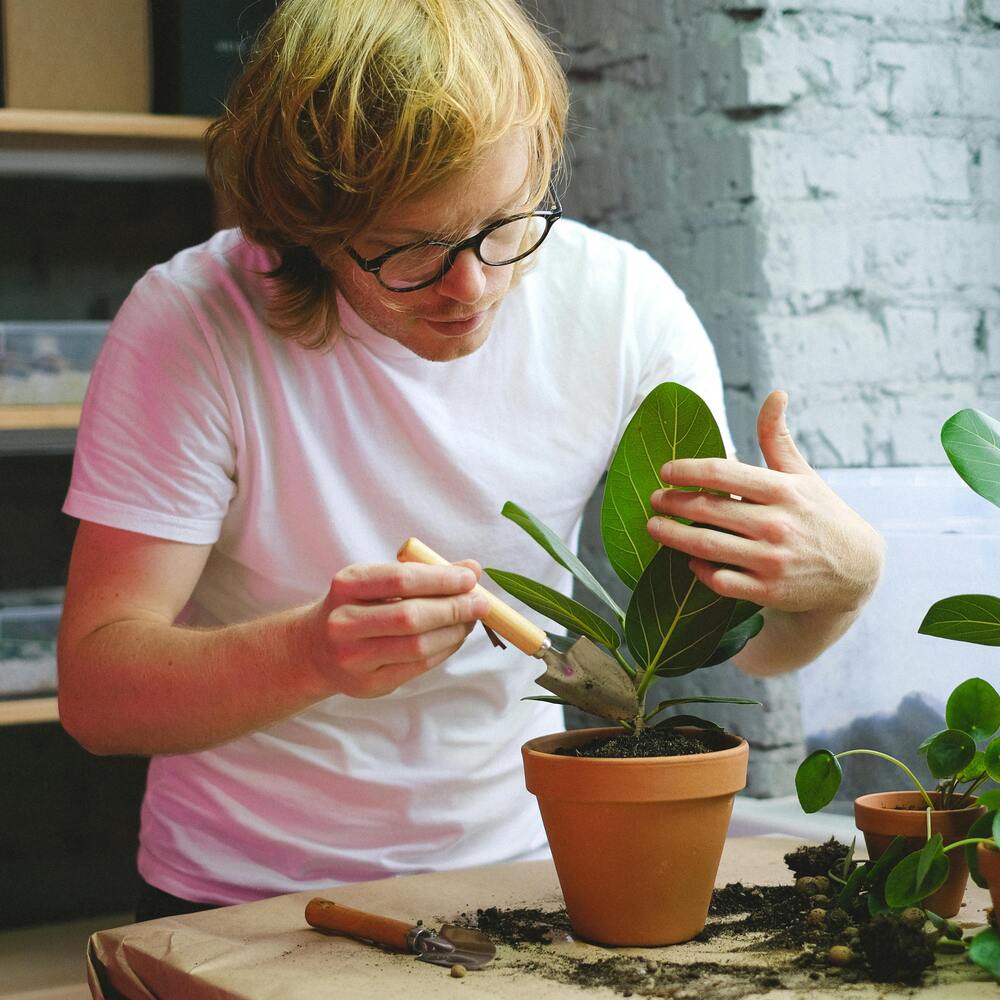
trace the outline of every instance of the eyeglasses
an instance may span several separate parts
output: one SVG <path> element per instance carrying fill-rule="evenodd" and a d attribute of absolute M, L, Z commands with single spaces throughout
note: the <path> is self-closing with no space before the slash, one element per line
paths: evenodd
<path fill-rule="evenodd" d="M 506 266 L 520 261 L 538 249 L 547 236 L 552 226 L 562 215 L 562 207 L 554 188 L 550 187 L 549 194 L 553 207 L 513 216 L 492 223 L 474 235 L 458 243 L 436 240 L 427 240 L 396 247 L 372 259 L 364 259 L 349 244 L 345 248 L 347 253 L 363 270 L 374 275 L 381 285 L 388 290 L 402 293 L 416 291 L 436 283 L 451 269 L 459 255 L 466 250 L 473 250 L 479 261 L 488 266 Z"/>

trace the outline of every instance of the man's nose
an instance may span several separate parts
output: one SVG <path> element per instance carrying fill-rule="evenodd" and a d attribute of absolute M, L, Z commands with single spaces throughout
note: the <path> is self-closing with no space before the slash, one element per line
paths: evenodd
<path fill-rule="evenodd" d="M 485 292 L 486 280 L 485 265 L 481 263 L 471 248 L 458 254 L 452 266 L 438 282 L 438 291 L 445 296 L 461 302 L 472 304 L 479 300 Z"/>

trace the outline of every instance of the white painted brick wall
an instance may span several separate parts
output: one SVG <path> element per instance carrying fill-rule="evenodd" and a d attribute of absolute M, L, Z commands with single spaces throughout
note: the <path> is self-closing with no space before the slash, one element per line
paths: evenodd
<path fill-rule="evenodd" d="M 568 212 L 650 249 L 686 291 L 715 343 L 726 384 L 729 416 L 740 455 L 754 460 L 754 420 L 761 401 L 776 386 L 790 393 L 789 428 L 816 466 L 941 465 L 940 426 L 958 408 L 977 405 L 1000 416 L 1000 0 L 573 0 L 528 0 L 558 30 L 574 96 L 573 178 L 566 200 Z M 787 749 L 801 737 L 797 719 L 770 717 L 762 730 L 747 730 L 753 741 Z M 791 774 L 784 767 L 769 794 L 787 793 Z M 762 684 L 762 698 L 786 692 L 781 679 Z"/>

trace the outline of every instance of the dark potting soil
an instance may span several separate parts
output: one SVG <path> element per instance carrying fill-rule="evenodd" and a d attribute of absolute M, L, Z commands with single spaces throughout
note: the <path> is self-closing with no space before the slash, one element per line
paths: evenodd
<path fill-rule="evenodd" d="M 712 752 L 714 748 L 697 736 L 679 732 L 675 730 L 650 728 L 637 732 L 623 731 L 612 736 L 599 737 L 578 747 L 557 749 L 552 752 L 558 755 L 594 758 L 643 758 L 663 756 L 676 756 L 707 753 Z"/>
<path fill-rule="evenodd" d="M 565 909 L 491 908 L 461 914 L 452 922 L 480 929 L 498 944 L 509 946 L 515 953 L 507 968 L 574 985 L 611 988 L 623 996 L 669 996 L 677 1000 L 741 1000 L 773 989 L 808 990 L 813 985 L 859 982 L 896 982 L 912 985 L 920 982 L 925 968 L 935 961 L 934 951 L 919 930 L 892 916 L 870 920 L 852 915 L 826 904 L 821 921 L 815 918 L 821 903 L 795 885 L 750 885 L 731 883 L 714 891 L 706 926 L 676 962 L 669 959 L 670 949 L 657 949 L 656 957 L 614 953 L 595 958 L 591 949 L 576 957 L 572 953 L 574 936 Z M 848 848 L 832 839 L 826 844 L 790 852 L 793 858 L 825 856 L 841 862 Z M 706 960 L 699 961 L 689 948 L 703 946 Z"/>
<path fill-rule="evenodd" d="M 844 861 L 849 850 L 848 846 L 831 837 L 827 842 L 819 845 L 805 845 L 784 855 L 783 861 L 796 877 L 811 876 L 824 876 Z"/>

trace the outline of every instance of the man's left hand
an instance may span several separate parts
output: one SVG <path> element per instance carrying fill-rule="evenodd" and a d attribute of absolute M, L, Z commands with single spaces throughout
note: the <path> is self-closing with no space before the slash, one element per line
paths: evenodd
<path fill-rule="evenodd" d="M 653 511 L 694 521 L 691 525 L 654 515 L 647 528 L 657 542 L 691 555 L 690 566 L 697 577 L 715 592 L 784 611 L 855 611 L 865 602 L 877 583 L 883 562 L 883 544 L 879 535 L 862 517 L 837 496 L 801 455 L 786 426 L 787 395 L 777 390 L 766 398 L 757 420 L 758 439 L 767 468 L 751 466 L 732 459 L 678 459 L 663 466 L 660 475 L 667 487 L 651 495 Z M 723 493 L 690 492 L 670 487 L 701 487 Z"/>

